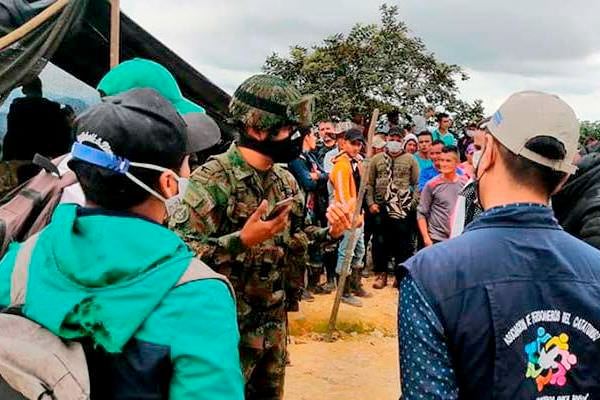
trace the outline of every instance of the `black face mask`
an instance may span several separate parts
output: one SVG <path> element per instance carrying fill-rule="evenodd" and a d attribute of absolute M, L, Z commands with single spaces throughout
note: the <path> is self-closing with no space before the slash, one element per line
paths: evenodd
<path fill-rule="evenodd" d="M 241 135 L 240 142 L 240 146 L 252 149 L 272 159 L 274 163 L 288 163 L 299 157 L 302 151 L 302 145 L 305 134 L 303 134 L 297 130 L 293 130 L 288 138 L 278 141 L 273 141 L 268 139 L 263 141 L 259 141 L 244 134 Z"/>

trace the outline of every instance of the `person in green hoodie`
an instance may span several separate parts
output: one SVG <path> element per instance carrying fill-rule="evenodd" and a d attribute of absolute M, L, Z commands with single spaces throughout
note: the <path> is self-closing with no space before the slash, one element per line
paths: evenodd
<path fill-rule="evenodd" d="M 167 216 L 182 210 L 177 205 L 190 172 L 186 152 L 186 125 L 171 104 L 155 90 L 146 88 L 127 91 L 117 96 L 107 97 L 79 117 L 77 123 L 77 141 L 73 147 L 70 167 L 76 174 L 87 199 L 86 208 L 64 203 L 57 208 L 50 223 L 37 237 L 22 244 L 13 244 L 0 264 L 0 305 L 10 305 L 11 275 L 21 247 L 33 244 L 28 274 L 27 291 L 21 313 L 64 339 L 80 341 L 84 345 L 91 383 L 92 399 L 193 399 L 228 400 L 244 398 L 244 382 L 240 367 L 238 347 L 239 341 L 235 300 L 226 280 L 215 274 L 212 278 L 182 282 L 194 255 L 177 235 L 161 225 Z"/>

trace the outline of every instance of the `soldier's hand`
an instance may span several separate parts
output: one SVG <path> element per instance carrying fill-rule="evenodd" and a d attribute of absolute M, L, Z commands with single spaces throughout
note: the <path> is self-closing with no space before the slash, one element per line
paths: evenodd
<path fill-rule="evenodd" d="M 346 230 L 350 229 L 352 222 L 352 214 L 353 206 L 336 202 L 331 204 L 328 208 L 326 215 L 328 220 L 329 230 L 330 237 L 337 238 L 343 235 Z"/>
<path fill-rule="evenodd" d="M 244 225 L 240 232 L 240 240 L 245 247 L 252 247 L 272 238 L 279 233 L 283 231 L 286 227 L 291 209 L 291 205 L 286 206 L 279 214 L 272 219 L 265 221 L 261 218 L 267 214 L 268 204 L 266 200 L 263 200 L 257 209 L 249 218 Z"/>

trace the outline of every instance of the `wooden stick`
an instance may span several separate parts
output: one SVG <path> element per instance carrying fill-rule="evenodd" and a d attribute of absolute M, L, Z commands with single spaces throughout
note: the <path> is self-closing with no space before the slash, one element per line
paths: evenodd
<path fill-rule="evenodd" d="M 350 271 L 352 256 L 358 239 L 357 234 L 357 228 L 353 228 L 350 232 L 348 243 L 345 253 L 342 269 L 338 284 L 336 295 L 328 325 L 327 340 L 331 342 L 333 331 L 335 328 L 340 304 L 346 282 L 347 277 Z M 372 115 L 370 125 L 368 132 L 367 145 L 367 157 L 363 163 L 361 182 L 357 201 L 352 220 L 352 227 L 355 227 L 361 212 L 366 190 L 369 173 L 371 167 L 372 147 L 372 143 L 377 120 L 379 116 L 379 110 L 375 109 Z"/>
<path fill-rule="evenodd" d="M 50 18 L 62 10 L 71 0 L 59 0 L 49 6 L 37 15 L 18 28 L 0 38 L 0 51 L 11 45 L 36 29 L 44 23 Z"/>
<path fill-rule="evenodd" d="M 115 67 L 119 64 L 120 58 L 120 0 L 111 0 L 111 5 L 110 38 L 110 67 L 111 69 Z"/>

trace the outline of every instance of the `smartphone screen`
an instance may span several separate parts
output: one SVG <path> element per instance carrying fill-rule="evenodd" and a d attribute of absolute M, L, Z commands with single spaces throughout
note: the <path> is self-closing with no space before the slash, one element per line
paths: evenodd
<path fill-rule="evenodd" d="M 263 220 L 270 220 L 274 218 L 278 215 L 290 204 L 294 201 L 294 197 L 289 197 L 275 204 L 273 208 L 266 217 L 263 217 Z"/>

